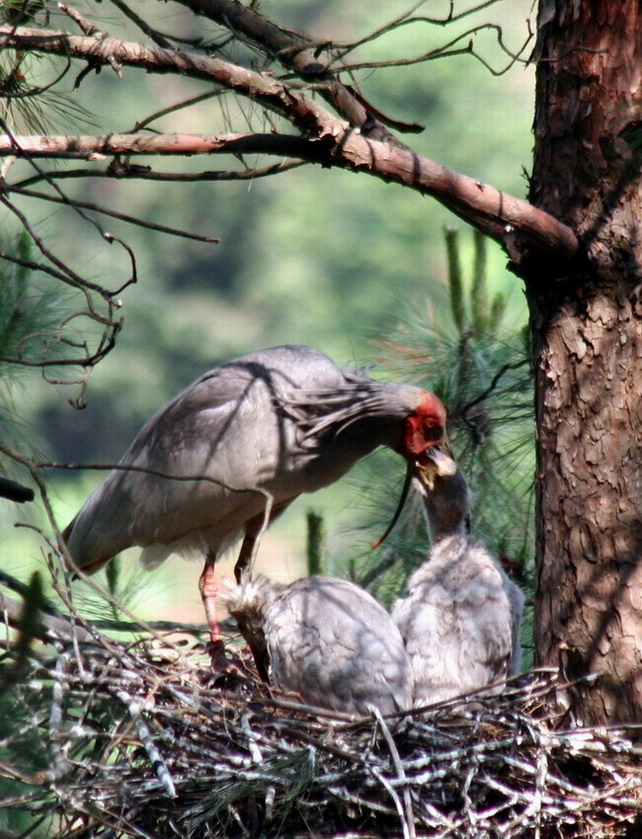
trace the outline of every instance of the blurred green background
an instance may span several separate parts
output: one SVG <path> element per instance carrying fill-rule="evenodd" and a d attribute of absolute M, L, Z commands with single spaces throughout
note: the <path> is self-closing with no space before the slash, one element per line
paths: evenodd
<path fill-rule="evenodd" d="M 207 369 L 245 351 L 281 343 L 310 343 L 340 363 L 379 363 L 374 375 L 414 381 L 416 373 L 381 345 L 430 332 L 457 339 L 449 308 L 444 227 L 461 226 L 462 261 L 472 260 L 473 241 L 465 226 L 432 200 L 366 176 L 306 166 L 283 175 L 250 182 L 178 184 L 92 178 L 60 182 L 68 194 L 153 221 L 221 239 L 219 244 L 205 244 L 163 235 L 108 219 L 102 224 L 135 250 L 140 281 L 122 294 L 124 324 L 114 351 L 93 371 L 83 411 L 70 405 L 79 387 L 48 384 L 36 370 L 12 371 L 1 433 L 12 444 L 43 459 L 82 464 L 116 462 L 146 419 L 164 402 Z M 514 195 L 525 196 L 532 144 L 534 69 L 519 62 L 502 75 L 494 75 L 471 55 L 458 55 L 414 66 L 356 72 L 362 93 L 381 111 L 400 120 L 425 124 L 425 132 L 405 138 L 417 152 Z M 359 530 L 362 520 L 373 517 L 367 488 L 385 487 L 387 496 L 402 478 L 403 464 L 380 467 L 378 459 L 363 465 L 334 487 L 298 500 L 264 539 L 258 566 L 284 581 L 305 573 L 305 513 L 310 507 L 326 516 L 328 572 L 340 570 L 372 540 Z M 106 70 L 86 78 L 75 92 L 71 73 L 56 90 L 69 96 L 67 108 L 54 96 L 42 117 L 50 132 L 103 133 L 132 131 L 142 116 L 207 90 L 207 85 L 176 77 L 147 75 L 125 67 L 120 78 Z M 97 232 L 69 209 L 16 199 L 59 257 L 96 282 L 117 288 L 128 275 L 129 260 L 119 245 L 105 243 Z M 400 29 L 350 57 L 373 60 L 418 55 L 487 20 L 501 26 L 506 47 L 516 52 L 527 38 L 532 4 L 524 0 L 502 0 L 448 27 L 423 24 Z M 405 2 L 324 2 L 262 2 L 263 13 L 290 28 L 307 31 L 313 38 L 353 41 L 406 10 Z M 148 577 L 134 606 L 143 617 L 201 621 L 201 608 L 196 583 L 201 564 L 174 559 Z M 24 522 L 48 529 L 39 501 L 20 507 L 0 499 L 1 563 L 22 580 L 42 562 L 43 541 L 33 529 L 13 526 Z M 203 133 L 270 128 L 252 105 L 225 95 L 164 117 L 154 125 L 158 130 Z M 502 328 L 513 335 L 526 323 L 526 308 L 519 282 L 505 268 L 506 256 L 491 244 L 488 255 L 489 295 L 502 293 L 508 302 Z M 96 471 L 70 473 L 48 470 L 49 489 L 60 525 L 65 525 L 100 478 Z M 169 2 L 139 7 L 161 30 L 209 36 L 208 22 Z M 83 2 L 79 6 L 109 34 L 141 40 L 134 24 L 120 21 L 113 6 Z M 229 160 L 214 157 L 206 163 L 201 159 L 140 161 L 164 172 L 229 168 Z M 510 63 L 491 30 L 475 36 L 475 48 L 496 71 Z M 438 18 L 447 16 L 450 2 L 425 3 L 420 12 Z M 51 77 L 59 62 L 43 59 L 32 68 L 35 78 Z M 14 219 L 0 210 L 2 237 L 10 237 L 17 228 Z M 123 564 L 136 587 L 139 573 L 134 549 Z M 28 472 L 14 469 L 4 460 L 0 466 L 12 476 L 31 484 Z M 53 28 L 69 28 L 69 20 L 53 8 Z M 429 384 L 444 373 L 427 365 L 422 375 Z M 42 165 L 58 171 L 79 167 L 77 162 Z M 55 305 L 74 306 L 70 292 Z M 38 277 L 35 287 L 46 290 L 46 281 Z M 266 165 L 272 161 L 258 159 L 249 165 Z M 29 164 L 18 162 L 29 177 Z"/>

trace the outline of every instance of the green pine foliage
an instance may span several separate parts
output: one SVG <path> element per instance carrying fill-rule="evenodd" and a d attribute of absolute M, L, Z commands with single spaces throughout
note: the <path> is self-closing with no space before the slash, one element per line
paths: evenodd
<path fill-rule="evenodd" d="M 5 251 L 14 257 L 16 261 L 0 260 L 0 379 L 5 382 L 12 379 L 16 374 L 42 359 L 43 348 L 50 346 L 57 333 L 60 295 L 54 293 L 50 288 L 38 288 L 35 283 L 34 272 L 25 264 L 32 261 L 32 250 L 26 233 L 20 233 Z M 16 360 L 26 363 L 23 368 Z"/>
<path fill-rule="evenodd" d="M 59 284 L 37 278 L 33 250 L 29 237 L 23 232 L 10 241 L 0 242 L 0 251 L 5 258 L 0 259 L 0 429 L 6 442 L 15 438 L 20 427 L 13 409 L 14 387 L 22 378 L 29 377 L 31 391 L 40 384 L 35 376 L 40 370 L 49 378 L 52 370 L 60 374 L 61 368 L 48 368 L 49 364 L 61 359 L 69 353 L 74 329 L 71 323 L 66 322 L 65 293 Z"/>

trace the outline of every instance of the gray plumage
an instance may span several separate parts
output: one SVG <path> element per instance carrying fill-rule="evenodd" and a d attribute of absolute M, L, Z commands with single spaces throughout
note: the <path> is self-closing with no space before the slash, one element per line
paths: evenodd
<path fill-rule="evenodd" d="M 142 563 L 150 569 L 174 552 L 205 556 L 205 566 L 199 582 L 212 642 L 220 647 L 221 639 L 216 618 L 216 582 L 213 569 L 217 556 L 239 537 L 243 539 L 235 570 L 238 580 L 251 557 L 256 539 L 264 524 L 268 498 L 271 502 L 270 521 L 303 492 L 313 492 L 339 479 L 361 458 L 380 445 L 390 446 L 410 462 L 444 437 L 446 414 L 443 405 L 432 393 L 410 386 L 372 380 L 365 371 L 343 370 L 322 353 L 306 346 L 280 346 L 251 353 L 219 366 L 198 379 L 149 420 L 115 469 L 107 475 L 62 534 L 74 565 L 90 574 L 126 547 L 143 546 Z"/>
<path fill-rule="evenodd" d="M 432 538 L 432 549 L 427 561 L 416 570 L 409 580 L 408 596 L 396 602 L 391 614 L 403 637 L 413 673 L 415 707 L 452 698 L 463 693 L 488 686 L 518 672 L 521 653 L 519 635 L 524 595 L 498 565 L 482 544 L 466 534 L 466 522 L 469 506 L 468 486 L 461 472 L 458 468 L 454 475 L 436 475 L 431 486 L 421 485 Z"/>
<path fill-rule="evenodd" d="M 288 585 L 277 584 L 261 576 L 233 587 L 222 595 L 222 601 L 245 629 L 246 638 L 252 649 L 263 647 L 269 657 L 271 682 L 281 689 L 299 694 L 305 703 L 353 714 L 367 714 L 369 704 L 376 706 L 383 715 L 410 708 L 412 699 L 412 682 L 409 662 L 400 633 L 385 610 L 364 590 L 345 580 L 314 576 L 300 579 Z"/>
<path fill-rule="evenodd" d="M 64 536 L 76 566 L 93 571 L 127 546 L 144 546 L 142 560 L 152 568 L 174 551 L 219 552 L 252 522 L 257 531 L 268 492 L 272 496 L 274 513 L 282 510 L 302 492 L 312 492 L 333 482 L 350 469 L 356 461 L 380 445 L 387 445 L 404 453 L 404 424 L 409 415 L 434 420 L 432 443 L 442 435 L 446 416 L 430 416 L 430 409 L 444 410 L 437 398 L 415 387 L 374 381 L 363 372 L 347 372 L 318 351 L 302 346 L 281 346 L 252 353 L 217 367 L 197 380 L 161 410 L 144 427 L 120 462 L 122 468 L 109 473 L 66 529 Z M 434 429 L 441 423 L 441 434 Z"/>

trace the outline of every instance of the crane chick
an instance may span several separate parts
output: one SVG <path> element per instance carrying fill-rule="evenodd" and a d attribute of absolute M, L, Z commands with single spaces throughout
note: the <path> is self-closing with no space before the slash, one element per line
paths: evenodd
<path fill-rule="evenodd" d="M 410 665 L 401 635 L 388 614 L 365 590 L 346 580 L 317 576 L 302 578 L 288 585 L 274 583 L 262 575 L 255 579 L 230 587 L 220 598 L 229 611 L 236 618 L 261 671 L 265 674 L 268 660 L 270 681 L 282 690 L 298 693 L 306 704 L 361 715 L 366 714 L 370 705 L 377 707 L 383 715 L 411 708 L 413 691 Z"/>
<path fill-rule="evenodd" d="M 483 688 L 518 672 L 521 654 L 519 635 L 524 598 L 520 589 L 510 580 L 481 543 L 470 537 L 466 532 L 469 509 L 469 491 L 464 476 L 453 460 L 450 467 L 434 464 L 443 454 L 434 449 L 424 461 L 428 468 L 418 468 L 416 482 L 422 494 L 432 539 L 432 548 L 428 558 L 414 573 L 409 580 L 407 597 L 398 600 L 393 607 L 392 616 L 404 639 L 414 678 L 414 708 L 449 699 L 472 690 Z"/>

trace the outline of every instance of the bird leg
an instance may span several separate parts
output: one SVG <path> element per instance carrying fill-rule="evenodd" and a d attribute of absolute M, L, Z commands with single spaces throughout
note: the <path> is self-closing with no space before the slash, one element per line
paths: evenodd
<path fill-rule="evenodd" d="M 237 560 L 234 567 L 234 574 L 237 584 L 240 584 L 251 561 L 260 527 L 262 523 L 262 515 L 259 519 L 260 523 L 258 529 L 253 526 L 257 519 L 250 520 L 246 527 L 246 533 L 241 546 Z"/>
<path fill-rule="evenodd" d="M 234 573 L 237 584 L 240 584 L 251 561 L 254 553 L 257 540 L 266 524 L 265 519 L 265 514 L 261 513 L 248 521 L 245 527 L 245 534 L 234 569 Z M 292 498 L 271 508 L 269 524 L 290 505 Z"/>
<path fill-rule="evenodd" d="M 204 606 L 210 639 L 208 646 L 212 667 L 216 672 L 227 672 L 230 668 L 225 655 L 224 645 L 216 614 L 216 600 L 218 593 L 218 586 L 214 572 L 216 555 L 211 552 L 207 554 L 203 571 L 199 579 L 199 589 Z"/>

